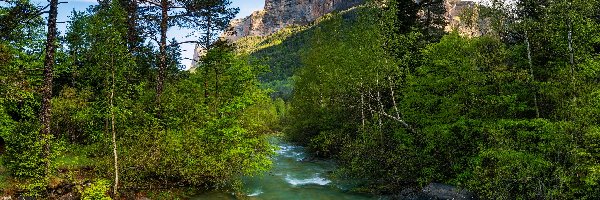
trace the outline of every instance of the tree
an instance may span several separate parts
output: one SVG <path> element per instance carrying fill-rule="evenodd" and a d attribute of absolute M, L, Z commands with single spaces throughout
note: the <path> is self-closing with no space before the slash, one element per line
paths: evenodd
<path fill-rule="evenodd" d="M 140 0 L 147 12 L 142 13 L 142 19 L 146 20 L 149 28 L 160 35 L 159 39 L 155 39 L 159 46 L 159 58 L 156 88 L 156 102 L 160 110 L 160 98 L 163 91 L 164 80 L 166 76 L 167 60 L 167 47 L 185 43 L 198 43 L 209 44 L 215 34 L 214 30 L 222 28 L 236 15 L 239 9 L 231 9 L 225 8 L 231 4 L 229 0 L 216 1 L 206 0 L 178 0 L 174 1 L 164 0 L 157 1 L 149 0 Z M 204 41 L 187 41 L 167 44 L 167 30 L 174 26 L 195 28 L 200 27 L 205 33 Z"/>
<path fill-rule="evenodd" d="M 110 130 L 113 161 L 114 176 L 113 195 L 116 199 L 118 197 L 119 179 L 119 162 L 118 149 L 117 126 L 118 118 L 115 118 L 125 101 L 125 94 L 128 90 L 125 79 L 127 71 L 133 69 L 135 65 L 133 57 L 128 49 L 128 35 L 129 31 L 128 26 L 125 22 L 127 21 L 127 14 L 118 1 L 114 1 L 110 4 L 101 8 L 96 14 L 91 17 L 89 30 L 92 37 L 91 48 L 93 55 L 97 60 L 93 63 L 94 67 L 98 68 L 105 74 L 109 74 L 105 79 L 103 89 L 104 93 L 107 95 L 106 100 L 109 106 L 107 116 L 110 120 Z M 110 52 L 105 50 L 110 48 Z"/>
<path fill-rule="evenodd" d="M 58 0 L 50 0 L 50 7 L 48 19 L 48 31 L 46 43 L 46 52 L 44 62 L 44 81 L 42 91 L 42 106 L 40 116 L 40 120 L 42 127 L 41 131 L 42 137 L 42 141 L 44 141 L 44 155 L 46 166 L 46 170 L 45 174 L 48 175 L 49 171 L 50 163 L 49 155 L 50 157 L 51 121 L 51 104 L 53 85 L 53 69 L 55 60 L 54 59 L 56 48 L 57 28 Z"/>
<path fill-rule="evenodd" d="M 25 30 L 32 27 L 32 25 L 41 24 L 40 15 L 46 11 L 44 11 L 47 7 L 35 7 L 30 1 L 26 0 L 9 0 L 5 1 L 7 7 L 0 7 L 0 39 L 7 41 L 18 41 L 28 37 L 28 31 L 33 32 L 33 30 Z"/>
<path fill-rule="evenodd" d="M 123 7 L 126 12 L 127 16 L 126 22 L 128 31 L 127 32 L 128 49 L 129 49 L 131 53 L 136 54 L 139 50 L 139 46 L 142 41 L 140 28 L 138 25 L 139 17 L 138 18 L 139 12 L 138 14 L 139 7 L 138 9 L 139 0 L 119 0 L 121 7 Z"/>
<path fill-rule="evenodd" d="M 230 0 L 218 0 L 214 1 L 207 1 L 207 6 L 201 10 L 200 15 L 203 20 L 199 21 L 196 25 L 202 30 L 204 30 L 204 34 L 200 37 L 199 41 L 201 41 L 200 45 L 195 46 L 197 51 L 199 46 L 206 51 L 210 50 L 217 36 L 218 32 L 226 29 L 229 25 L 229 21 L 234 18 L 239 11 L 239 9 L 232 9 L 227 7 L 231 4 Z M 208 76 L 210 68 L 207 63 L 201 63 L 204 69 L 204 76 Z M 208 90 L 205 90 L 205 98 L 208 98 Z M 205 79 L 205 88 L 208 88 L 207 81 Z M 216 74 L 218 69 L 214 68 Z"/>
<path fill-rule="evenodd" d="M 534 63 L 532 55 L 534 50 L 530 38 L 531 32 L 535 33 L 535 27 L 539 27 L 539 24 L 537 22 L 545 17 L 546 12 L 544 8 L 548 6 L 548 1 L 544 0 L 527 0 L 516 2 L 516 8 L 517 18 L 521 18 L 521 20 L 514 20 L 517 21 L 521 21 L 523 31 L 524 41 L 527 51 L 527 64 L 529 68 L 530 79 L 530 83 L 533 89 L 533 98 L 535 113 L 536 118 L 540 118 L 540 111 L 538 99 L 538 92 L 536 86 L 536 79 L 535 74 Z"/>
<path fill-rule="evenodd" d="M 387 28 L 394 28 L 396 34 L 401 34 L 408 33 L 416 29 L 417 29 L 428 39 L 432 41 L 438 40 L 444 34 L 443 31 L 446 24 L 445 16 L 446 12 L 443 0 L 424 0 L 420 1 L 406 0 L 392 0 L 390 1 L 380 1 L 379 3 L 385 6 L 386 11 L 381 13 L 394 13 L 395 18 L 383 20 L 387 23 L 391 22 L 393 25 Z"/>

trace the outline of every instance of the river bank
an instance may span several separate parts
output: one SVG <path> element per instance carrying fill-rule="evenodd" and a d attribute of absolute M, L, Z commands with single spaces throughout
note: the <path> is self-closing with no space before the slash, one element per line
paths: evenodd
<path fill-rule="evenodd" d="M 349 200 L 378 199 L 374 196 L 350 192 L 352 185 L 352 181 L 338 179 L 334 176 L 333 172 L 337 167 L 335 162 L 330 160 L 313 160 L 307 161 L 310 156 L 304 147 L 298 146 L 284 141 L 278 138 L 272 138 L 270 142 L 278 147 L 276 154 L 272 158 L 273 164 L 272 169 L 262 175 L 244 178 L 244 183 L 243 194 L 244 198 L 261 200 L 264 199 L 342 199 Z M 218 192 L 202 194 L 193 198 L 198 200 L 203 199 L 215 200 L 220 199 L 239 199 L 236 195 Z"/>

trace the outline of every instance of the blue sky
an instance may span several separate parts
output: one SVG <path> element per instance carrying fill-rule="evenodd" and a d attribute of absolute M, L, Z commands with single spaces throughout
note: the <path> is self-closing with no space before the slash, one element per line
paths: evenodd
<path fill-rule="evenodd" d="M 97 5 L 97 0 L 67 0 L 68 3 L 59 5 L 59 9 L 58 18 L 59 21 L 68 21 L 72 11 L 74 10 L 79 11 L 85 11 L 89 6 L 93 5 Z M 240 11 L 237 18 L 241 18 L 250 15 L 254 11 L 262 9 L 264 6 L 264 0 L 232 0 L 232 7 L 239 7 Z M 184 37 L 191 31 L 187 30 L 183 30 L 175 28 L 170 29 L 168 35 L 170 39 L 174 37 L 180 41 L 185 41 L 192 39 Z M 182 52 L 182 57 L 191 59 L 193 55 L 194 44 L 184 44 L 181 46 Z M 65 32 L 67 24 L 66 23 L 62 23 L 57 25 L 61 34 Z M 32 0 L 35 4 L 43 5 L 47 4 L 47 0 Z M 181 62 L 187 67 L 192 61 L 185 59 Z"/>

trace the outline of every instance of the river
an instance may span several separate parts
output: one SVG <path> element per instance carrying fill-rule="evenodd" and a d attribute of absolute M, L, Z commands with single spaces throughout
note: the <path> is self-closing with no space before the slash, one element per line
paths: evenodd
<path fill-rule="evenodd" d="M 350 185 L 347 181 L 339 180 L 332 178 L 331 173 L 336 167 L 335 162 L 326 160 L 302 161 L 308 157 L 306 150 L 302 147 L 289 144 L 277 138 L 274 138 L 270 141 L 280 147 L 276 155 L 272 157 L 273 164 L 272 169 L 262 175 L 253 177 L 248 177 L 244 179 L 244 189 L 245 195 L 244 199 L 269 200 L 325 200 L 329 199 L 342 200 L 378 199 L 376 197 L 348 192 Z M 201 200 L 232 199 L 236 199 L 235 195 L 218 192 L 212 192 L 203 194 L 193 199 Z"/>

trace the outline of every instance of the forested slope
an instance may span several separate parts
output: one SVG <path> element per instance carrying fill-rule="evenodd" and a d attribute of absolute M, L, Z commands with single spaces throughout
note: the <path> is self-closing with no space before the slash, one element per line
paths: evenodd
<path fill-rule="evenodd" d="M 286 100 L 290 100 L 293 89 L 293 75 L 303 66 L 302 57 L 305 52 L 311 51 L 312 47 L 310 42 L 312 38 L 319 30 L 324 29 L 327 31 L 337 31 L 332 29 L 324 28 L 330 22 L 327 20 L 333 16 L 340 16 L 345 19 L 339 27 L 351 27 L 356 25 L 358 13 L 362 12 L 363 8 L 356 7 L 343 11 L 330 13 L 305 26 L 289 26 L 269 36 L 251 36 L 242 38 L 234 42 L 238 52 L 247 53 L 254 58 L 256 62 L 268 66 L 269 70 L 260 76 L 259 78 L 266 88 L 273 89 L 272 97 L 276 98 L 280 97 Z M 345 34 L 344 30 L 338 30 L 341 35 Z"/>
<path fill-rule="evenodd" d="M 570 199 L 592 199 L 600 194 L 599 180 L 598 127 L 600 108 L 598 103 L 599 33 L 600 18 L 595 15 L 600 7 L 599 1 L 577 1 L 568 4 L 562 1 L 532 2 L 524 0 L 515 2 L 513 7 L 497 2 L 478 9 L 474 19 L 463 23 L 484 23 L 487 28 L 480 37 L 465 37 L 455 32 L 443 33 L 443 7 L 439 4 L 417 4 L 411 1 L 394 1 L 389 5 L 375 4 L 343 13 L 328 15 L 310 27 L 289 29 L 266 38 L 247 38 L 238 43 L 256 57 L 265 57 L 273 72 L 261 79 L 276 89 L 272 81 L 292 76 L 292 96 L 287 97 L 290 107 L 284 131 L 291 140 L 309 146 L 315 155 L 337 159 L 343 167 L 336 174 L 364 180 L 362 190 L 374 193 L 397 193 L 405 188 L 420 187 L 432 182 L 452 184 L 472 191 L 482 198 L 517 199 L 547 198 Z M 429 18 L 418 16 L 419 12 L 430 13 Z"/>

